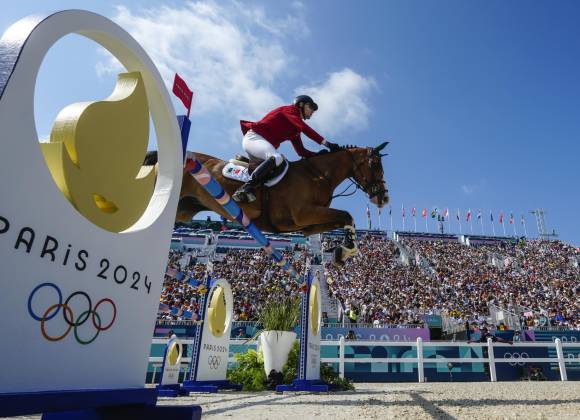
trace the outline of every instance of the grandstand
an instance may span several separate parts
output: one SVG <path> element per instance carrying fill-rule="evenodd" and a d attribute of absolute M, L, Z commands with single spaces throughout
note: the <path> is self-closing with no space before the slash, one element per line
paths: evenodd
<path fill-rule="evenodd" d="M 310 257 L 322 281 L 324 319 L 328 324 L 382 326 L 431 326 L 431 339 L 450 333 L 457 337 L 466 337 L 466 325 L 471 330 L 486 325 L 503 330 L 520 330 L 553 327 L 580 330 L 580 251 L 560 241 L 532 240 L 523 238 L 400 232 L 357 231 L 360 253 L 339 270 L 331 265 L 331 251 L 342 239 L 343 232 L 339 230 L 305 239 L 302 235 L 268 235 L 274 246 L 282 251 L 300 270 L 306 257 Z M 228 279 L 233 289 L 236 321 L 254 321 L 268 296 L 295 293 L 296 286 L 279 267 L 274 266 L 256 242 L 234 226 L 218 225 L 211 229 L 175 228 L 158 318 L 166 320 L 181 320 L 196 319 L 199 281 L 209 268 L 213 277 Z"/>

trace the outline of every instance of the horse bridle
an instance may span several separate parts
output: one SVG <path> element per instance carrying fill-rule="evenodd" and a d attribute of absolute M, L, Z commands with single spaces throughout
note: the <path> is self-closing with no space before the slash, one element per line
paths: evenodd
<path fill-rule="evenodd" d="M 366 193 L 370 200 L 382 193 L 388 192 L 384 185 L 384 180 L 380 179 L 381 180 L 374 179 L 369 182 L 360 169 L 364 162 L 357 163 L 352 154 L 348 153 L 354 165 L 353 176 L 348 178 L 355 187 Z M 371 148 L 367 148 L 367 157 L 369 166 L 374 177 L 374 169 L 376 169 L 377 165 L 372 158 L 373 158 L 375 151 Z M 363 180 L 361 182 L 357 181 L 357 171 L 358 173 L 358 178 Z M 379 197 L 379 205 L 382 201 Z"/>

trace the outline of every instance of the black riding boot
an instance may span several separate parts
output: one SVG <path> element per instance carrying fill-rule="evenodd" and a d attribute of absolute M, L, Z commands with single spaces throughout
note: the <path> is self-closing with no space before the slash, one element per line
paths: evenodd
<path fill-rule="evenodd" d="M 276 166 L 275 157 L 270 157 L 261 163 L 252 173 L 249 181 L 244 184 L 233 194 L 232 198 L 237 202 L 247 203 L 255 201 L 256 197 L 253 190 L 261 185 L 268 180 L 270 174 Z"/>

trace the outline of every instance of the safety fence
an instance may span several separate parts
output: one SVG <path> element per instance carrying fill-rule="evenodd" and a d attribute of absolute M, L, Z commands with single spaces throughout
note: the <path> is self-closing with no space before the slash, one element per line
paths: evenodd
<path fill-rule="evenodd" d="M 560 381 L 567 381 L 570 368 L 577 372 L 580 367 L 580 343 L 564 343 L 559 339 L 549 342 L 516 343 L 514 344 L 493 342 L 491 338 L 485 343 L 426 341 L 419 337 L 414 341 L 403 342 L 368 340 L 346 340 L 342 337 L 338 340 L 321 340 L 321 351 L 326 347 L 338 347 L 338 357 L 321 357 L 321 362 L 335 365 L 340 376 L 345 377 L 345 364 L 394 364 L 398 365 L 411 364 L 416 367 L 416 381 L 421 382 L 426 382 L 425 372 L 427 365 L 441 365 L 450 366 L 450 372 L 456 364 L 478 363 L 487 365 L 487 374 L 492 383 L 498 381 L 497 364 L 507 364 L 511 366 L 522 366 L 535 363 L 546 363 L 556 365 Z M 409 354 L 413 357 L 357 357 L 352 353 L 352 349 L 358 347 L 402 347 L 410 349 L 404 353 Z M 428 355 L 429 349 L 434 347 L 455 348 L 461 348 L 469 350 L 480 349 L 481 357 L 447 357 Z M 229 363 L 236 363 L 232 353 L 247 351 L 247 346 L 257 348 L 257 341 L 231 339 Z M 163 357 L 150 357 L 149 361 L 152 369 L 149 382 L 154 382 L 163 362 Z M 555 350 L 555 355 L 551 357 L 534 357 L 534 349 L 542 349 L 547 356 Z M 181 361 L 182 365 L 182 373 L 186 371 L 191 358 L 183 357 Z M 154 338 L 151 344 L 165 344 L 168 339 Z M 185 339 L 181 342 L 186 345 L 192 344 L 192 340 Z M 496 353 L 500 353 L 504 357 L 496 357 Z M 347 348 L 351 354 L 346 354 Z M 408 381 L 413 380 L 408 375 Z M 518 350 L 512 351 L 516 346 Z"/>

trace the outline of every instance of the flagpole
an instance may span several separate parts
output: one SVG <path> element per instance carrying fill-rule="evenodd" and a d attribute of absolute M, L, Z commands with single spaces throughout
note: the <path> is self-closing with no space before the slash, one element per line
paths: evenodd
<path fill-rule="evenodd" d="M 382 230 L 381 217 L 381 210 L 382 209 L 378 208 L 378 230 L 380 231 Z"/>
<path fill-rule="evenodd" d="M 405 231 L 405 220 L 404 205 L 402 205 L 402 219 L 403 227 L 403 231 Z"/>
<path fill-rule="evenodd" d="M 503 220 L 503 216 L 502 218 L 502 221 L 501 222 L 503 230 L 503 232 L 504 238 L 506 236 L 505 225 Z"/>
<path fill-rule="evenodd" d="M 493 217 L 491 212 L 490 210 L 490 214 L 492 218 L 491 223 L 492 224 L 493 236 L 496 236 L 495 227 Z"/>
<path fill-rule="evenodd" d="M 427 216 L 426 214 L 425 219 L 426 232 L 429 233 L 428 225 Z"/>
<path fill-rule="evenodd" d="M 390 213 L 389 211 L 390 221 L 390 227 L 392 233 L 393 231 L 393 222 L 392 213 L 392 209 L 390 206 Z"/>
<path fill-rule="evenodd" d="M 469 214 L 470 218 L 469 216 L 470 230 L 471 234 L 473 234 L 473 219 L 472 214 L 470 208 L 469 210 Z"/>
<path fill-rule="evenodd" d="M 485 236 L 484 232 L 483 219 L 482 213 L 480 212 L 479 214 L 480 218 L 480 222 L 481 226 L 482 236 Z"/>
<path fill-rule="evenodd" d="M 417 230 L 416 215 L 413 215 L 414 225 L 414 231 L 416 234 Z"/>
<path fill-rule="evenodd" d="M 513 223 L 512 223 L 513 225 L 514 237 L 517 237 L 516 228 L 516 224 L 514 219 L 513 221 L 513 215 L 511 218 Z"/>
<path fill-rule="evenodd" d="M 461 220 L 459 208 L 457 210 L 457 220 L 459 227 L 459 231 L 460 235 L 462 235 L 462 231 Z"/>
<path fill-rule="evenodd" d="M 525 220 L 522 215 L 522 223 L 524 230 L 524 234 L 527 239 L 527 231 L 526 227 Z"/>

